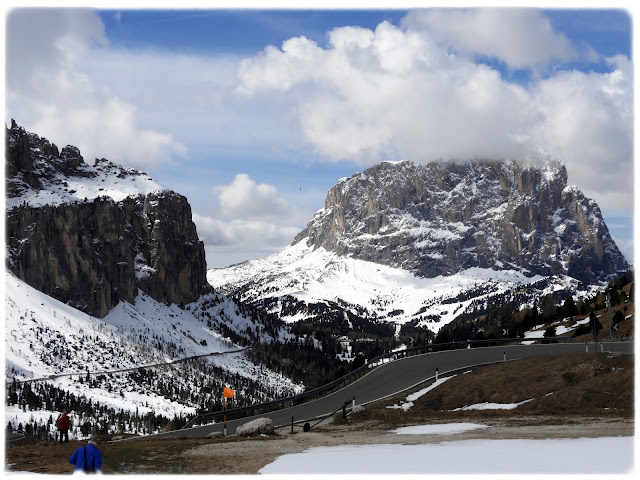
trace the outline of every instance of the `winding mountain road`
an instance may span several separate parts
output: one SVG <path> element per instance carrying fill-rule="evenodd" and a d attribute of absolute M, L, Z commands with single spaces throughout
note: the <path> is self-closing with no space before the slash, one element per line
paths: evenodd
<path fill-rule="evenodd" d="M 257 418 L 270 417 L 276 426 L 291 425 L 292 416 L 296 423 L 317 419 L 341 409 L 345 402 L 349 402 L 348 409 L 354 397 L 356 405 L 364 405 L 403 392 L 435 377 L 437 371 L 440 376 L 465 368 L 499 362 L 556 354 L 594 352 L 594 344 L 542 344 L 490 347 L 452 350 L 413 356 L 393 361 L 372 369 L 371 372 L 342 389 L 317 400 L 288 408 L 227 422 L 227 435 L 233 435 L 237 427 Z M 212 424 L 158 434 L 153 437 L 205 437 L 211 433 L 223 431 L 223 423 Z M 613 353 L 630 354 L 634 352 L 634 342 L 613 343 Z M 611 343 L 598 344 L 597 351 L 611 352 Z"/>

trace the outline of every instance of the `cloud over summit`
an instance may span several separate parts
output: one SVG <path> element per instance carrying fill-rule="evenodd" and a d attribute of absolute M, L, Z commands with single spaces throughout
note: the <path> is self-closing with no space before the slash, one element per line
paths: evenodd
<path fill-rule="evenodd" d="M 584 165 L 599 165 L 604 173 L 613 167 L 632 169 L 632 68 L 629 60 L 622 55 L 610 60 L 610 72 L 604 73 L 558 70 L 522 84 L 507 80 L 491 63 L 483 63 L 475 57 L 493 57 L 513 68 L 542 72 L 552 60 L 576 58 L 579 53 L 565 36 L 554 32 L 548 19 L 538 11 L 526 9 L 475 9 L 471 10 L 421 10 L 409 13 L 399 28 L 385 21 L 372 30 L 359 27 L 338 27 L 329 32 L 327 45 L 323 47 L 305 37 L 296 37 L 285 41 L 280 49 L 271 45 L 257 55 L 244 60 L 239 66 L 237 93 L 259 102 L 265 98 L 277 98 L 287 105 L 286 113 L 297 121 L 305 141 L 331 161 L 354 160 L 365 166 L 381 160 L 404 158 L 420 163 L 446 158 L 521 158 L 542 153 L 559 159 L 567 165 L 571 180 L 592 193 L 600 190 L 598 178 L 581 173 Z"/>

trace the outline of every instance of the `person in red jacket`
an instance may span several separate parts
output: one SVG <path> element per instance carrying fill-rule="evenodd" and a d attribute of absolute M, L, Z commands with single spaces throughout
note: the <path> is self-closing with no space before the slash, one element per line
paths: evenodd
<path fill-rule="evenodd" d="M 59 433 L 59 440 L 61 444 L 63 441 L 63 435 L 65 438 L 66 443 L 69 441 L 68 432 L 70 425 L 70 419 L 65 410 L 61 415 L 57 418 L 56 423 Z"/>

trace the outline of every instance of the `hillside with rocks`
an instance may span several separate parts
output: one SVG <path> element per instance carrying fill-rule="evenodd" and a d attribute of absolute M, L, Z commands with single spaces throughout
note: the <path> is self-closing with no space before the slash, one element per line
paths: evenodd
<path fill-rule="evenodd" d="M 53 418 L 66 409 L 74 421 L 73 438 L 86 438 L 92 431 L 143 434 L 167 428 L 178 428 L 198 413 L 222 408 L 220 393 L 224 385 L 235 388 L 234 405 L 247 405 L 297 393 L 305 386 L 281 373 L 279 364 L 270 369 L 248 355 L 248 347 L 254 344 L 278 344 L 292 338 L 286 326 L 276 317 L 237 302 L 213 290 L 207 282 L 203 242 L 199 240 L 187 198 L 160 185 L 143 173 L 99 158 L 92 166 L 86 164 L 78 149 L 69 145 L 60 151 L 57 146 L 13 123 L 6 131 L 6 233 L 5 310 L 5 415 L 8 431 L 22 431 L 35 438 L 51 438 L 54 433 Z"/>

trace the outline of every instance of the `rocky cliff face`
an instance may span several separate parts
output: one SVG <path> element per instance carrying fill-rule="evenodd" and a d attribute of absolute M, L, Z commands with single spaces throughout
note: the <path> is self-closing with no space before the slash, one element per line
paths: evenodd
<path fill-rule="evenodd" d="M 337 183 L 328 193 L 324 206 L 292 243 L 304 242 L 315 249 L 321 247 L 336 254 L 408 270 L 421 277 L 430 278 L 450 275 L 472 267 L 500 269 L 518 268 L 540 275 L 567 275 L 590 285 L 630 268 L 610 235 L 596 203 L 586 197 L 575 187 L 567 186 L 567 174 L 564 165 L 553 162 L 542 168 L 526 167 L 512 161 L 474 161 L 465 163 L 445 162 L 416 165 L 410 162 L 382 163 Z"/>
<path fill-rule="evenodd" d="M 121 300 L 132 302 L 139 288 L 156 300 L 167 303 L 184 304 L 192 302 L 210 289 L 206 279 L 206 264 L 203 243 L 199 241 L 189 205 L 185 197 L 161 187 L 144 174 L 131 169 L 126 169 L 102 159 L 92 167 L 85 163 L 77 147 L 66 146 L 60 153 L 56 146 L 13 123 L 7 131 L 6 158 L 6 242 L 7 266 L 16 276 L 42 292 L 94 316 L 103 317 Z"/>

